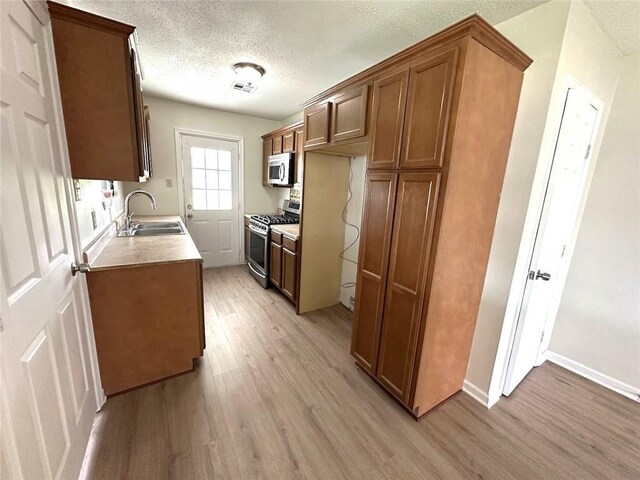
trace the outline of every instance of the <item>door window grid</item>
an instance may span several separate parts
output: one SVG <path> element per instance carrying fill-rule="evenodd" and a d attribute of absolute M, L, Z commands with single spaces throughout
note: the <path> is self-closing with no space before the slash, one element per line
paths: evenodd
<path fill-rule="evenodd" d="M 231 151 L 197 147 L 190 146 L 192 190 L 192 202 L 194 210 L 232 210 L 232 183 L 231 160 Z"/>

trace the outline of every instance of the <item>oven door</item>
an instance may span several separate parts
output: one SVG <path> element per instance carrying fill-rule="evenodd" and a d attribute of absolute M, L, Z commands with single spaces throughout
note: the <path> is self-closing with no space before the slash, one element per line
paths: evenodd
<path fill-rule="evenodd" d="M 251 273 L 265 288 L 268 284 L 268 236 L 265 234 L 254 230 L 249 227 L 249 255 L 248 262 Z"/>

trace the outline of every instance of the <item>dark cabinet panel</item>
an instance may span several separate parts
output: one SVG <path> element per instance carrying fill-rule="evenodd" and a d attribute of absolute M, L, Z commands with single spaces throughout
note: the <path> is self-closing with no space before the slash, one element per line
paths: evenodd
<path fill-rule="evenodd" d="M 270 268 L 270 279 L 273 285 L 281 289 L 282 277 L 282 261 L 281 257 L 282 253 L 282 247 L 274 242 L 270 242 L 270 258 L 269 262 Z"/>
<path fill-rule="evenodd" d="M 282 277 L 281 292 L 290 300 L 294 302 L 297 300 L 297 267 L 298 255 L 294 252 L 291 251 L 286 248 L 282 248 Z"/>
<path fill-rule="evenodd" d="M 458 49 L 452 49 L 411 67 L 409 77 L 409 85 L 404 126 L 404 135 L 400 168 L 420 168 L 443 167 L 445 146 L 450 114 L 458 53 Z"/>
<path fill-rule="evenodd" d="M 369 173 L 366 178 L 365 191 L 365 206 L 361 228 L 362 240 L 360 245 L 359 264 L 356 286 L 356 301 L 352 335 L 351 352 L 363 367 L 375 375 L 384 301 L 384 297 L 394 210 L 397 174 L 389 173 Z"/>
<path fill-rule="evenodd" d="M 359 88 L 349 91 L 335 97 L 332 103 L 331 142 L 336 142 L 365 136 L 366 132 L 367 107 L 368 103 L 368 86 L 365 85 Z"/>
<path fill-rule="evenodd" d="M 304 147 L 310 147 L 322 145 L 329 142 L 329 129 L 331 105 L 328 101 L 321 104 L 312 106 L 305 109 L 303 114 L 304 120 L 304 130 L 305 134 L 304 141 Z"/>
<path fill-rule="evenodd" d="M 277 135 L 273 137 L 272 142 L 273 142 L 272 147 L 272 154 L 274 155 L 283 153 L 283 136 L 281 135 Z"/>

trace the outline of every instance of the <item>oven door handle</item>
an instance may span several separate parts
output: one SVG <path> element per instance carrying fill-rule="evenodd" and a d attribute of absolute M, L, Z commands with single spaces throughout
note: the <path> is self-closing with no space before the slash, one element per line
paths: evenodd
<path fill-rule="evenodd" d="M 251 271 L 257 275 L 262 278 L 266 278 L 266 274 L 264 274 L 255 269 L 251 263 L 249 261 L 248 265 Z"/>
<path fill-rule="evenodd" d="M 280 181 L 284 181 L 285 179 L 285 167 L 284 163 L 281 163 L 279 169 L 279 177 Z"/>
<path fill-rule="evenodd" d="M 256 228 L 251 225 L 249 225 L 249 227 L 250 231 L 257 234 L 263 238 L 266 239 L 267 237 L 267 232 L 264 232 Z"/>

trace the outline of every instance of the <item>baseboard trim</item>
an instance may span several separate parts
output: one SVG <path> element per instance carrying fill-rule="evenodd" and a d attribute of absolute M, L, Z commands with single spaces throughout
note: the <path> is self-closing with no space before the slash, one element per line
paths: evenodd
<path fill-rule="evenodd" d="M 491 405 L 489 403 L 488 398 L 488 394 L 472 383 L 465 379 L 463 383 L 463 391 L 475 400 L 484 406 L 488 409 Z"/>
<path fill-rule="evenodd" d="M 640 402 L 640 390 L 597 371 L 557 353 L 547 350 L 546 357 L 550 362 L 567 369 L 587 379 L 605 387 L 637 402 Z"/>

